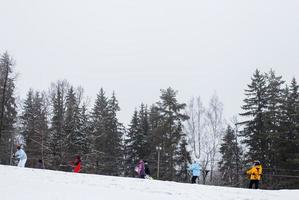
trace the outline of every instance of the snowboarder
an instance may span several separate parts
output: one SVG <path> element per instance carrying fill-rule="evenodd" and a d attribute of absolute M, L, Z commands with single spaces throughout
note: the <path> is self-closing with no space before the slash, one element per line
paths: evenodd
<path fill-rule="evenodd" d="M 143 178 L 144 180 L 145 176 L 145 168 L 144 161 L 142 160 L 140 160 L 138 164 L 135 168 L 135 170 L 137 173 L 139 177 L 139 178 Z"/>
<path fill-rule="evenodd" d="M 199 161 L 195 160 L 193 164 L 191 165 L 189 169 L 192 173 L 192 177 L 191 182 L 192 184 L 196 183 L 196 181 L 200 174 L 201 167 L 199 163 Z"/>
<path fill-rule="evenodd" d="M 18 163 L 18 165 L 16 166 L 21 167 L 25 167 L 26 162 L 27 160 L 27 156 L 25 152 L 21 147 L 20 145 L 17 145 L 17 150 L 15 154 L 14 153 L 13 157 L 19 160 Z"/>
<path fill-rule="evenodd" d="M 250 182 L 249 184 L 249 188 L 252 189 L 253 185 L 255 185 L 255 189 L 258 189 L 259 187 L 259 181 L 261 180 L 262 172 L 262 166 L 260 162 L 260 161 L 257 160 L 253 162 L 253 164 L 252 168 L 247 171 L 247 175 L 249 175 Z"/>
<path fill-rule="evenodd" d="M 71 165 L 73 168 L 73 172 L 75 173 L 79 173 L 81 170 L 81 160 L 80 155 L 78 155 L 76 156 L 74 161 L 71 161 Z"/>

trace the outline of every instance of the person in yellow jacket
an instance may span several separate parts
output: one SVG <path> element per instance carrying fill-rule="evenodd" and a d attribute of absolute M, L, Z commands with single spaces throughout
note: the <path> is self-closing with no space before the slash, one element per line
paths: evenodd
<path fill-rule="evenodd" d="M 262 166 L 260 162 L 261 161 L 254 161 L 254 163 L 253 167 L 246 172 L 249 176 L 250 180 L 249 186 L 250 190 L 255 184 L 255 189 L 258 189 L 259 187 L 259 181 L 261 180 L 262 172 Z"/>

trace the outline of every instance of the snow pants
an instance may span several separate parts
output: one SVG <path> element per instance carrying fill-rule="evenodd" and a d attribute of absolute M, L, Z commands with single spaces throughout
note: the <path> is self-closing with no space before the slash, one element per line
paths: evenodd
<path fill-rule="evenodd" d="M 20 161 L 19 159 L 18 166 L 19 167 L 25 167 L 25 166 L 27 159 L 21 159 Z"/>
<path fill-rule="evenodd" d="M 192 182 L 192 184 L 196 183 L 196 181 L 198 177 L 199 176 L 192 176 L 191 184 Z"/>
<path fill-rule="evenodd" d="M 259 180 L 250 180 L 249 187 L 251 190 L 254 184 L 255 185 L 255 189 L 258 189 L 259 187 Z"/>

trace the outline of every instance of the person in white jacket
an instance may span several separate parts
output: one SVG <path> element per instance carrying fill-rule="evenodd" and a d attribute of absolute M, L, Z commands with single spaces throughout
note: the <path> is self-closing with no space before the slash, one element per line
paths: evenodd
<path fill-rule="evenodd" d="M 21 147 L 19 144 L 17 147 L 17 151 L 14 156 L 16 158 L 19 160 L 18 165 L 18 167 L 25 167 L 26 162 L 27 160 L 27 156 L 25 152 Z"/>

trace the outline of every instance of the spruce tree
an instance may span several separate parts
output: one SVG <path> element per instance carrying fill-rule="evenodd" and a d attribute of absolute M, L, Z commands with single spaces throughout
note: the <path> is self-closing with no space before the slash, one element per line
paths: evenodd
<path fill-rule="evenodd" d="M 189 167 L 191 163 L 191 160 L 190 151 L 187 149 L 188 145 L 186 138 L 186 136 L 183 136 L 176 151 L 177 151 L 176 154 L 177 155 L 175 159 L 176 161 L 177 166 L 176 175 L 176 180 L 179 182 L 190 182 Z"/>
<path fill-rule="evenodd" d="M 135 110 L 130 124 L 129 127 L 128 133 L 126 134 L 125 141 L 125 175 L 133 177 L 135 174 L 134 168 L 136 165 L 136 164 L 140 158 L 137 154 L 137 152 L 138 144 L 136 143 L 137 139 L 137 136 L 139 132 L 138 128 L 139 126 L 138 112 L 139 111 Z"/>
<path fill-rule="evenodd" d="M 241 169 L 242 164 L 241 160 L 242 152 L 240 147 L 237 141 L 237 135 L 235 135 L 234 130 L 230 127 L 232 126 L 228 126 L 226 130 L 226 133 L 224 137 L 223 136 L 223 141 L 220 148 L 220 152 L 222 155 L 222 157 L 218 164 L 219 164 L 219 169 L 222 175 L 222 181 L 224 185 L 235 186 L 239 186 L 240 182 L 239 181 L 239 173 Z"/>
<path fill-rule="evenodd" d="M 280 125 L 282 115 L 281 108 L 283 101 L 282 94 L 282 90 L 283 92 L 282 86 L 284 83 L 281 76 L 276 76 L 275 72 L 272 70 L 266 75 L 267 85 L 267 111 L 265 112 L 266 116 L 264 120 L 266 127 L 264 138 L 266 146 L 266 151 L 264 151 L 265 159 L 263 160 L 264 164 L 267 168 L 274 169 L 277 165 L 279 161 L 277 157 L 276 151 L 279 140 Z"/>
<path fill-rule="evenodd" d="M 101 88 L 99 93 L 98 93 L 92 113 L 92 120 L 91 125 L 92 131 L 91 140 L 93 143 L 91 153 L 92 154 L 94 159 L 92 162 L 94 162 L 95 169 L 95 173 L 101 174 L 103 171 L 105 158 L 104 160 L 105 153 L 104 148 L 106 142 L 107 132 L 107 128 L 106 130 L 107 125 L 108 113 L 108 100 L 103 89 L 104 88 Z"/>
<path fill-rule="evenodd" d="M 29 159 L 28 160 L 26 165 L 30 167 L 34 167 L 39 159 L 46 161 L 44 152 L 46 151 L 48 147 L 46 145 L 48 137 L 48 131 L 47 112 L 47 108 L 45 104 L 45 99 L 44 95 L 37 92 L 32 91 L 34 90 L 29 90 L 27 97 L 24 103 L 22 115 L 20 117 L 22 125 L 21 130 L 21 134 L 23 135 L 26 148 L 26 152 Z"/>
<path fill-rule="evenodd" d="M 13 60 L 6 51 L 5 53 L 1 55 L 0 62 L 0 164 L 12 164 L 11 159 L 12 152 L 13 148 L 15 131 L 14 125 L 16 121 L 16 117 L 17 113 L 16 111 L 15 94 L 14 95 L 15 89 L 15 75 L 13 71 Z"/>
<path fill-rule="evenodd" d="M 112 175 L 119 175 L 121 172 L 123 162 L 122 153 L 122 125 L 118 121 L 117 117 L 117 113 L 119 110 L 118 102 L 114 94 L 114 92 L 110 99 L 107 98 L 103 89 L 101 89 L 97 97 L 93 111 L 92 115 L 93 121 L 92 120 L 93 133 L 93 137 L 94 146 L 92 151 L 95 155 L 96 172 L 101 174 Z"/>
<path fill-rule="evenodd" d="M 298 148 L 299 140 L 298 141 L 299 135 L 299 95 L 298 91 L 299 87 L 295 78 L 294 78 L 291 83 L 290 87 L 286 87 L 283 93 L 284 101 L 282 107 L 282 115 L 279 136 L 279 138 L 275 146 L 275 151 L 277 158 L 278 164 L 276 173 L 282 175 L 294 176 L 298 176 L 299 160 L 299 152 Z M 278 188 L 298 188 L 299 182 L 297 179 L 289 179 L 281 179 L 279 185 L 278 183 Z"/>
<path fill-rule="evenodd" d="M 256 160 L 261 160 L 262 162 L 267 161 L 265 151 L 266 153 L 268 149 L 268 145 L 266 140 L 267 136 L 266 124 L 267 98 L 267 84 L 265 75 L 261 74 L 259 70 L 256 70 L 251 79 L 251 83 L 245 91 L 246 98 L 244 100 L 244 104 L 241 108 L 245 111 L 239 115 L 247 118 L 246 120 L 240 123 L 240 124 L 244 125 L 244 129 L 240 135 L 244 137 L 243 143 L 247 145 L 248 149 L 247 158 L 249 161 Z"/>
<path fill-rule="evenodd" d="M 122 125 L 118 120 L 117 116 L 117 112 L 120 111 L 120 108 L 114 92 L 113 91 L 112 97 L 109 99 L 108 104 L 108 116 L 109 114 L 108 121 L 108 130 L 105 151 L 106 149 L 106 162 L 105 171 L 110 175 L 119 175 L 122 173 L 121 169 L 123 168 L 122 163 L 123 163 L 122 140 L 123 133 L 122 130 Z"/>
<path fill-rule="evenodd" d="M 68 160 L 72 160 L 74 156 L 79 154 L 81 153 L 80 144 L 81 140 L 80 119 L 80 111 L 75 92 L 72 86 L 68 91 L 67 95 L 66 96 L 65 113 L 64 132 L 66 136 L 66 151 L 67 149 L 66 155 L 66 159 Z"/>
<path fill-rule="evenodd" d="M 70 170 L 68 166 L 69 159 L 68 161 L 66 156 L 67 146 L 67 136 L 64 129 L 65 125 L 65 93 L 67 89 L 67 86 L 65 82 L 58 82 L 55 86 L 55 88 L 54 93 L 51 98 L 52 104 L 52 114 L 50 131 L 49 140 L 49 145 L 48 143 L 49 148 L 47 153 L 51 160 L 50 167 L 53 169 Z"/>
<path fill-rule="evenodd" d="M 156 132 L 161 138 L 159 146 L 162 147 L 161 162 L 161 178 L 167 180 L 174 180 L 176 172 L 176 168 L 175 168 L 177 164 L 175 160 L 177 150 L 179 143 L 181 140 L 183 135 L 182 128 L 182 122 L 188 119 L 187 115 L 181 113 L 184 109 L 186 105 L 185 103 L 179 103 L 176 98 L 177 94 L 178 93 L 171 88 L 165 90 L 161 90 L 161 94 L 160 99 L 161 99 L 157 104 L 157 110 L 161 118 L 162 122 L 161 126 L 157 127 Z"/>

